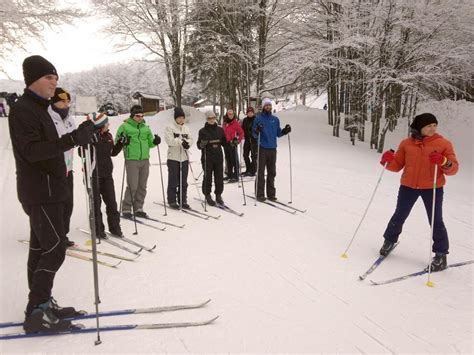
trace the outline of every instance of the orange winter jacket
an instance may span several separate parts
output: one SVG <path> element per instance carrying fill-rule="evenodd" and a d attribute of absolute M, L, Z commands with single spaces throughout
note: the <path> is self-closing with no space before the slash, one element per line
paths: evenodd
<path fill-rule="evenodd" d="M 425 137 L 421 140 L 413 138 L 408 138 L 402 141 L 395 155 L 395 159 L 387 165 L 387 169 L 391 171 L 397 172 L 404 168 L 401 179 L 401 185 L 416 189 L 426 189 L 433 188 L 433 181 L 435 165 L 430 161 L 429 156 L 432 152 L 437 151 L 446 157 L 453 164 L 448 168 L 442 167 L 438 168 L 436 186 L 439 187 L 444 186 L 446 181 L 444 175 L 456 175 L 459 165 L 451 142 L 436 133 L 430 137 Z"/>

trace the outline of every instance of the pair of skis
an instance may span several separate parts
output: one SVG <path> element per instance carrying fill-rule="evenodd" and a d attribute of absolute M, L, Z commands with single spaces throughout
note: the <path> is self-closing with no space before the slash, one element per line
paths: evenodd
<path fill-rule="evenodd" d="M 243 212 L 239 212 L 233 209 L 227 205 L 225 204 L 220 204 L 216 202 L 216 204 L 212 207 L 215 207 L 220 209 L 231 214 L 232 214 L 236 215 L 240 217 L 244 216 L 244 214 Z M 194 198 L 195 200 L 201 202 L 199 203 L 204 203 L 204 201 L 197 198 Z"/>
<path fill-rule="evenodd" d="M 174 210 L 177 211 L 182 211 L 182 212 L 200 219 L 209 220 L 210 218 L 214 219 L 218 219 L 222 216 L 218 215 L 215 215 L 207 213 L 192 208 L 184 209 L 184 208 L 180 210 Z M 163 203 L 155 201 L 152 203 L 159 205 L 163 207 Z"/>
<path fill-rule="evenodd" d="M 106 239 L 101 239 L 101 241 L 105 242 L 130 253 L 136 255 L 140 255 L 141 250 L 145 250 L 149 252 L 153 252 L 156 247 L 156 243 L 153 247 L 148 247 L 137 242 L 129 238 L 122 236 L 117 236 L 113 234 L 108 231 L 106 231 L 108 238 Z M 135 246 L 140 250 L 136 251 L 122 244 L 116 242 L 117 239 L 125 243 Z M 79 227 L 79 231 L 86 234 L 90 235 L 90 231 Z M 114 240 L 110 239 L 113 238 Z"/>
<path fill-rule="evenodd" d="M 272 207 L 294 215 L 298 212 L 301 213 L 306 213 L 307 209 L 301 209 L 297 208 L 292 205 L 276 200 L 273 201 L 267 200 L 263 201 L 259 201 L 259 203 L 263 203 Z M 246 194 L 247 197 L 255 200 L 255 196 L 250 195 Z"/>
<path fill-rule="evenodd" d="M 369 280 L 371 285 L 377 286 L 378 285 L 383 285 L 397 282 L 401 281 L 426 274 L 430 271 L 426 267 L 425 269 L 397 277 L 381 281 L 377 281 Z M 359 280 L 365 280 L 367 276 L 373 272 L 377 268 L 378 268 L 383 261 L 386 257 L 391 254 L 391 253 L 399 243 L 396 243 L 394 247 L 389 254 L 385 256 L 381 255 L 375 261 L 366 272 L 359 276 Z M 453 268 L 471 264 L 474 263 L 474 260 L 470 260 L 468 261 L 460 262 L 447 265 L 447 268 Z"/>
<path fill-rule="evenodd" d="M 108 326 L 104 326 L 100 327 L 100 331 L 113 331 L 139 329 L 158 329 L 202 326 L 207 325 L 212 323 L 219 317 L 218 316 L 202 321 L 167 323 L 133 324 L 128 324 Z M 158 313 L 202 308 L 211 302 L 210 299 L 204 302 L 196 304 L 156 307 L 146 308 L 126 309 L 111 311 L 105 311 L 99 312 L 99 317 L 120 316 L 134 314 Z M 86 327 L 76 324 L 74 329 L 53 333 L 42 332 L 36 333 L 13 333 L 0 335 L 1 340 L 49 336 L 69 334 L 78 334 L 96 332 L 97 327 Z M 94 312 L 90 313 L 79 314 L 74 317 L 68 318 L 68 320 L 77 320 L 95 318 L 96 314 Z M 10 322 L 0 323 L 0 328 L 4 328 L 22 326 L 24 322 Z"/>

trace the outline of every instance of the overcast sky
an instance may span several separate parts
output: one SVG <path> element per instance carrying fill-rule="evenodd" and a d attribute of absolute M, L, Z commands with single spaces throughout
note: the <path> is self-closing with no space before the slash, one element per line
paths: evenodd
<path fill-rule="evenodd" d="M 138 56 L 132 50 L 125 53 L 113 53 L 112 43 L 110 38 L 104 33 L 101 30 L 105 20 L 93 17 L 82 20 L 77 20 L 74 25 L 65 25 L 53 31 L 49 29 L 45 30 L 43 44 L 37 41 L 32 41 L 26 45 L 27 52 L 20 50 L 15 51 L 11 57 L 13 59 L 9 62 L 2 64 L 9 76 L 15 80 L 23 80 L 22 69 L 22 60 L 28 56 L 37 54 L 43 56 L 54 64 L 59 74 L 69 72 L 78 72 L 90 69 L 101 64 L 112 63 L 127 61 Z M 0 73 L 0 78 L 6 78 L 6 76 Z"/>

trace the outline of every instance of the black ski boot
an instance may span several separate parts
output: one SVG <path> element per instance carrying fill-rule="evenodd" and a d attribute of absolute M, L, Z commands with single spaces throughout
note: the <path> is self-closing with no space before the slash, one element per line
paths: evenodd
<path fill-rule="evenodd" d="M 126 212 L 122 212 L 122 216 L 125 218 L 130 219 L 134 218 L 133 217 L 132 213 L 128 211 L 124 211 Z"/>
<path fill-rule="evenodd" d="M 446 254 L 444 254 L 436 253 L 432 260 L 431 265 L 431 271 L 434 272 L 441 271 L 447 268 L 447 259 Z"/>
<path fill-rule="evenodd" d="M 34 308 L 32 312 L 27 316 L 25 318 L 23 325 L 23 327 L 26 333 L 47 332 L 58 332 L 70 330 L 73 326 L 69 320 L 60 319 L 56 317 L 53 311 L 50 307 L 51 302 L 49 301 Z"/>
<path fill-rule="evenodd" d="M 171 202 L 170 204 L 169 202 L 169 206 L 170 208 L 178 210 L 179 209 L 179 205 L 175 202 Z"/>
<path fill-rule="evenodd" d="M 74 307 L 61 307 L 53 297 L 50 298 L 50 303 L 49 307 L 52 311 L 55 316 L 60 319 L 70 318 L 73 317 L 86 314 L 86 312 L 84 311 L 76 311 Z"/>
<path fill-rule="evenodd" d="M 273 201 L 277 201 L 277 198 L 274 196 L 269 196 L 268 198 L 269 200 L 275 202 Z"/>
<path fill-rule="evenodd" d="M 147 218 L 149 217 L 147 213 L 143 211 L 138 211 L 136 212 L 135 213 L 136 217 Z"/>
<path fill-rule="evenodd" d="M 70 240 L 66 237 L 66 246 L 67 248 L 72 247 L 75 245 L 75 242 Z"/>
<path fill-rule="evenodd" d="M 379 252 L 381 256 L 386 256 L 392 251 L 395 246 L 396 243 L 391 242 L 387 240 L 385 240 L 382 246 L 382 247 Z"/>
<path fill-rule="evenodd" d="M 110 233 L 115 237 L 123 238 L 124 236 L 120 227 L 116 228 L 112 228 L 110 229 Z"/>
<path fill-rule="evenodd" d="M 212 198 L 210 194 L 206 194 L 208 195 L 205 195 L 206 203 L 210 206 L 215 206 L 216 204 L 216 203 Z"/>
<path fill-rule="evenodd" d="M 191 208 L 189 204 L 187 202 L 183 202 L 181 205 L 182 209 L 189 209 Z"/>
<path fill-rule="evenodd" d="M 216 203 L 222 205 L 224 205 L 224 202 L 221 195 L 219 194 L 217 195 L 216 196 Z"/>

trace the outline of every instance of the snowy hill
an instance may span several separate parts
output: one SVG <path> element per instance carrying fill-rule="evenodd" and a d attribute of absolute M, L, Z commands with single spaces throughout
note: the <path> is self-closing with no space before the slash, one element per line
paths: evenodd
<path fill-rule="evenodd" d="M 152 152 L 145 209 L 153 217 L 176 223 L 186 223 L 185 229 L 168 228 L 162 232 L 138 225 L 138 236 L 132 236 L 133 223 L 122 221 L 125 234 L 146 245 L 158 244 L 155 254 L 145 252 L 134 262 L 124 262 L 116 269 L 99 267 L 101 310 L 201 302 L 212 297 L 212 302 L 203 309 L 162 314 L 104 318 L 100 324 L 140 323 L 203 320 L 218 314 L 220 318 L 212 325 L 196 328 L 160 330 L 143 330 L 102 333 L 102 345 L 94 347 L 95 334 L 6 341 L 0 342 L 0 353 L 41 351 L 64 353 L 161 352 L 200 353 L 231 352 L 274 353 L 278 352 L 379 353 L 473 353 L 473 266 L 467 266 L 431 275 L 436 287 L 426 287 L 424 276 L 385 286 L 373 286 L 357 279 L 377 257 L 385 227 L 395 207 L 400 175 L 386 172 L 366 218 L 345 260 L 340 258 L 361 218 L 381 172 L 380 155 L 368 149 L 367 144 L 358 142 L 353 147 L 347 138 L 332 138 L 325 111 L 319 109 L 284 110 L 278 113 L 282 124 L 290 123 L 293 128 L 291 136 L 294 206 L 307 209 L 307 213 L 293 215 L 250 200 L 243 206 L 242 190 L 235 184 L 226 184 L 223 197 L 230 206 L 246 214 L 241 218 L 210 207 L 209 212 L 221 215 L 220 219 L 206 221 L 168 210 L 168 217 L 162 217 L 163 209 L 152 201 L 162 201 L 158 153 Z M 444 217 L 451 243 L 449 263 L 474 259 L 473 222 L 472 103 L 443 103 L 428 106 L 440 118 L 439 132 L 453 141 L 461 166 L 458 176 L 448 177 L 445 190 Z M 0 272 L 1 287 L 0 322 L 21 320 L 27 298 L 26 265 L 27 248 L 15 240 L 29 237 L 28 221 L 17 200 L 14 163 L 6 120 L 0 120 L 1 207 Z M 423 205 L 418 201 L 406 223 L 400 244 L 394 252 L 369 278 L 375 280 L 383 280 L 419 270 L 427 265 L 430 231 Z M 54 296 L 63 305 L 73 305 L 79 309 L 94 310 L 92 264 L 68 257 L 55 279 Z M 83 246 L 88 238 L 75 228 L 86 226 L 85 201 L 78 158 L 75 164 L 75 201 L 70 238 Z M 279 199 L 286 203 L 290 195 L 288 138 L 279 139 L 276 186 Z M 154 132 L 161 134 L 172 119 L 171 110 L 146 119 Z M 202 113 L 191 108 L 185 108 L 194 139 L 205 121 Z M 394 133 L 387 137 L 386 148 L 395 148 L 406 133 L 406 125 L 402 122 Z M 115 158 L 114 180 L 118 199 L 122 178 L 123 158 Z M 192 167 L 197 176 L 201 171 L 199 152 L 194 144 L 191 150 Z M 190 203 L 198 209 L 197 191 L 190 173 L 188 193 Z M 111 117 L 111 131 L 115 132 L 125 116 Z M 126 255 L 121 251 L 109 245 L 100 245 L 100 250 Z M 252 184 L 247 182 L 244 187 L 247 193 L 252 194 Z M 166 155 L 166 145 L 160 146 L 162 160 Z M 84 324 L 92 326 L 95 320 L 84 320 Z M 167 168 L 163 165 L 166 186 Z"/>

